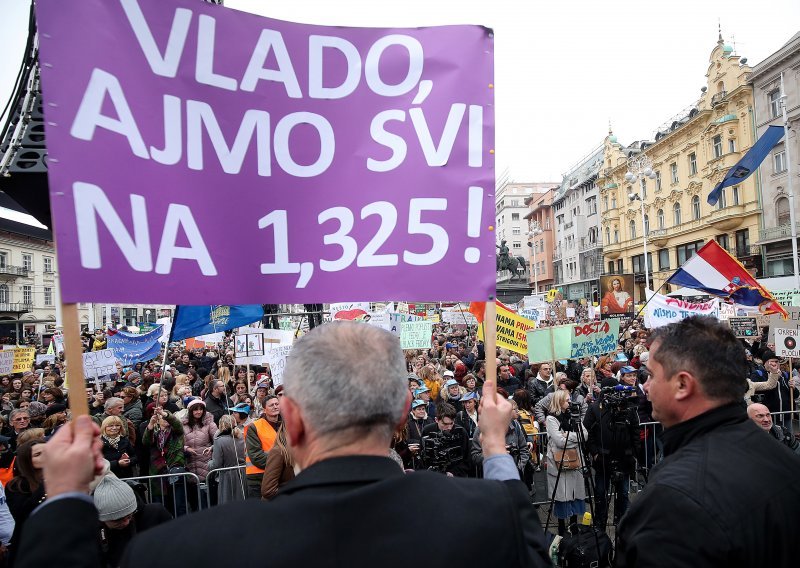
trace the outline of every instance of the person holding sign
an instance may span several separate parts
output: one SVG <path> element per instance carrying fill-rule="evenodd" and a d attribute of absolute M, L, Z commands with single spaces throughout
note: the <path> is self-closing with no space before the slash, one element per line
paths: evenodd
<path fill-rule="evenodd" d="M 405 360 L 397 338 L 389 331 L 355 322 L 340 321 L 317 326 L 295 343 L 285 371 L 285 393 L 280 402 L 292 455 L 300 473 L 270 501 L 246 500 L 187 516 L 138 535 L 127 548 L 122 567 L 173 565 L 213 566 L 230 563 L 230 550 L 217 546 L 164 547 L 164 542 L 257 542 L 269 555 L 269 565 L 284 566 L 320 563 L 342 566 L 373 566 L 379 557 L 384 565 L 403 566 L 408 560 L 401 555 L 387 556 L 386 539 L 405 534 L 422 519 L 433 519 L 448 511 L 448 521 L 437 528 L 437 538 L 425 544 L 425 565 L 470 567 L 497 566 L 550 567 L 542 528 L 512 458 L 506 453 L 505 436 L 511 417 L 511 403 L 497 396 L 493 380 L 484 383 L 480 423 L 485 476 L 492 480 L 456 478 L 425 472 L 406 474 L 388 455 L 393 434 L 405 420 L 412 399 L 407 387 Z M 58 472 L 49 501 L 30 518 L 20 546 L 20 558 L 32 558 L 24 566 L 100 566 L 95 531 L 98 516 L 93 506 L 74 493 L 86 489 L 95 472 L 94 438 L 82 422 L 74 437 L 70 428 L 62 428 L 50 443 L 59 449 L 45 456 L 45 479 Z M 41 543 L 57 524 L 60 542 L 70 542 L 69 548 L 41 547 Z M 352 364 L 366 353 L 374 354 L 368 366 Z M 456 541 L 485 544 L 481 546 L 453 546 Z M 67 510 L 73 522 L 58 523 Z"/>
<path fill-rule="evenodd" d="M 775 374 L 779 375 L 777 387 L 764 390 L 763 401 L 772 413 L 786 412 L 788 414 L 778 414 L 775 418 L 775 424 L 785 427 L 793 434 L 793 427 L 789 412 L 793 407 L 791 398 L 797 398 L 800 393 L 796 385 L 798 380 L 789 376 L 788 372 L 780 370 L 780 360 L 774 351 L 768 349 L 761 353 L 767 376 L 759 370 L 753 373 L 750 378 L 754 383 L 757 390 L 760 381 L 767 381 L 769 376 Z"/>

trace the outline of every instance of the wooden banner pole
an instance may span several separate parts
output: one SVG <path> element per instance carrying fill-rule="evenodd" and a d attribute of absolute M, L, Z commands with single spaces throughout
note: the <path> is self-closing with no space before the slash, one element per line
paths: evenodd
<path fill-rule="evenodd" d="M 496 383 L 497 379 L 496 352 L 496 306 L 494 298 L 490 298 L 485 304 L 484 323 L 484 342 L 486 362 L 486 379 Z"/>
<path fill-rule="evenodd" d="M 88 415 L 88 402 L 86 396 L 83 362 L 83 348 L 80 336 L 80 329 L 77 304 L 73 303 L 61 303 L 66 365 L 66 382 L 68 390 L 68 401 L 73 418 L 82 415 Z"/>
<path fill-rule="evenodd" d="M 791 411 L 790 416 L 790 425 L 792 425 L 794 420 L 794 387 L 789 387 Z M 789 379 L 791 380 L 793 377 L 793 362 L 792 357 L 789 357 Z"/>

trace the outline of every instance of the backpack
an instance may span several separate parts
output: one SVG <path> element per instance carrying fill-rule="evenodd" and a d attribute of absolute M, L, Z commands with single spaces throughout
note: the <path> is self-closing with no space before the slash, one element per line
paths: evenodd
<path fill-rule="evenodd" d="M 559 544 L 560 567 L 569 568 L 600 568 L 612 566 L 613 555 L 612 544 L 606 533 L 592 526 L 580 525 L 573 525 L 571 529 L 572 533 L 563 537 Z"/>

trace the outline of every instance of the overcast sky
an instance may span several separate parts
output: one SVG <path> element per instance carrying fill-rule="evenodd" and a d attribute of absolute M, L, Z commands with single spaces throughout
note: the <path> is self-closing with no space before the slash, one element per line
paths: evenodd
<path fill-rule="evenodd" d="M 719 21 L 724 39 L 753 65 L 774 52 L 800 29 L 800 0 L 773 0 L 762 5 L 750 0 L 711 2 L 680 0 L 659 3 L 639 0 L 535 2 L 504 0 L 404 0 L 396 2 L 368 0 L 225 0 L 228 7 L 288 21 L 329 25 L 395 27 L 411 27 L 444 24 L 478 24 L 492 27 L 495 32 L 496 136 L 498 176 L 507 168 L 515 181 L 560 181 L 562 174 L 600 144 L 607 133 L 609 120 L 621 144 L 652 137 L 658 126 L 697 100 L 704 85 L 709 55 L 717 41 Z M 5 104 L 16 74 L 27 34 L 28 0 L 0 0 L 0 103 Z"/>

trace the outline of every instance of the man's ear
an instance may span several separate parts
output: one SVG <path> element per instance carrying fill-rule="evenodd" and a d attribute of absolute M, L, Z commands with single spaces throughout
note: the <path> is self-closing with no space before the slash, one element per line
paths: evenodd
<path fill-rule="evenodd" d="M 682 371 L 677 374 L 673 380 L 675 381 L 675 400 L 684 400 L 697 393 L 700 386 L 696 378 L 691 374 L 685 371 Z"/>
<path fill-rule="evenodd" d="M 280 401 L 280 408 L 281 416 L 285 424 L 289 443 L 293 448 L 297 448 L 301 447 L 306 436 L 306 430 L 302 415 L 298 406 L 292 399 L 284 395 Z"/>

